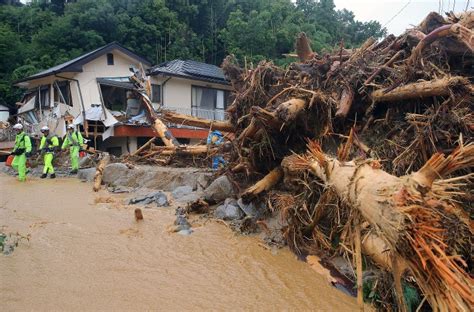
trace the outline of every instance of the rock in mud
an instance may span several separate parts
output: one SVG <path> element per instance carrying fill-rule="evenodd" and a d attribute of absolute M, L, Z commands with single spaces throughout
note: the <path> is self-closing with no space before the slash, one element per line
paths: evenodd
<path fill-rule="evenodd" d="M 177 200 L 178 200 L 183 197 L 192 193 L 193 192 L 193 188 L 191 186 L 187 185 L 185 186 L 180 186 L 175 189 L 172 193 L 173 198 Z"/>
<path fill-rule="evenodd" d="M 154 200 L 156 203 L 158 207 L 165 207 L 169 206 L 168 198 L 166 194 L 160 191 L 158 192 L 156 192 L 154 196 Z"/>
<path fill-rule="evenodd" d="M 261 213 L 259 213 L 259 211 L 256 205 L 252 202 L 248 203 L 250 204 L 245 204 L 242 199 L 241 197 L 237 202 L 237 203 L 240 208 L 245 214 L 246 216 L 254 218 L 259 218 Z"/>
<path fill-rule="evenodd" d="M 107 189 L 109 192 L 118 194 L 123 193 L 129 193 L 135 191 L 133 190 L 135 189 L 122 186 L 110 186 L 112 187 L 108 187 Z"/>
<path fill-rule="evenodd" d="M 229 198 L 225 200 L 224 204 L 217 207 L 214 213 L 214 216 L 219 219 L 228 220 L 235 220 L 240 219 L 244 217 L 244 213 L 240 208 L 236 200 L 231 198 Z"/>
<path fill-rule="evenodd" d="M 200 199 L 201 197 L 201 195 L 200 194 L 196 192 L 193 192 L 189 194 L 182 197 L 178 200 L 177 201 L 184 204 L 189 204 L 194 202 Z"/>
<path fill-rule="evenodd" d="M 211 183 L 204 191 L 204 197 L 207 202 L 214 203 L 218 203 L 223 201 L 227 198 L 231 197 L 235 194 L 235 190 L 233 185 L 227 176 L 224 175 L 218 178 Z"/>
<path fill-rule="evenodd" d="M 139 196 L 129 200 L 129 205 L 139 204 L 140 205 L 148 205 L 154 203 L 156 203 L 157 207 L 165 207 L 169 206 L 167 195 L 161 191 L 157 191 L 159 192 L 155 192 L 141 196 Z"/>
<path fill-rule="evenodd" d="M 179 206 L 176 210 L 176 219 L 173 226 L 169 229 L 169 231 L 174 232 L 176 232 L 181 235 L 188 235 L 192 233 L 193 231 L 189 222 L 188 222 L 185 209 Z"/>

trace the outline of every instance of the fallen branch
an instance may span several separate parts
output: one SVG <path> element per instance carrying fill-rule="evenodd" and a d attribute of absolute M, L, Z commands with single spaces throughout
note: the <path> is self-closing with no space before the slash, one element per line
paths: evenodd
<path fill-rule="evenodd" d="M 246 203 L 250 202 L 250 201 L 261 193 L 269 190 L 274 186 L 282 179 L 283 175 L 283 171 L 281 167 L 277 167 L 271 171 L 266 176 L 251 187 L 246 190 L 242 195 L 242 200 Z"/>

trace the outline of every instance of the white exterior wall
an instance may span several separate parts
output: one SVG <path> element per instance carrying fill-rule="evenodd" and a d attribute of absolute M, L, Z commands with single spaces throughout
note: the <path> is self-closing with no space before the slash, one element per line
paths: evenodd
<path fill-rule="evenodd" d="M 163 95 L 163 102 L 164 107 L 183 109 L 184 111 L 189 110 L 190 113 L 192 102 L 192 86 L 198 86 L 230 91 L 232 90 L 231 86 L 225 86 L 227 85 L 209 83 L 196 80 L 185 79 L 176 77 L 171 77 L 171 79 L 167 80 L 169 77 L 165 78 L 161 77 L 151 76 L 151 84 L 157 84 L 162 85 L 164 81 L 168 80 L 167 81 L 161 91 Z"/>

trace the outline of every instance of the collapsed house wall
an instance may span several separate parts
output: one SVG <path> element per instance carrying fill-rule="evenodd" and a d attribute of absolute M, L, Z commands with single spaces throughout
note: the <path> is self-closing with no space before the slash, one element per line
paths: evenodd
<path fill-rule="evenodd" d="M 140 63 L 126 56 L 122 53 L 114 49 L 113 56 L 114 65 L 108 65 L 107 60 L 107 55 L 105 54 L 91 61 L 83 66 L 83 72 L 78 73 L 74 78 L 79 80 L 81 90 L 83 96 L 84 106 L 86 110 L 92 106 L 92 104 L 100 104 L 102 103 L 99 85 L 96 78 L 127 77 L 131 75 L 129 68 L 131 67 L 140 68 Z M 72 92 L 73 94 L 73 102 L 75 107 L 81 104 L 77 88 L 77 84 L 74 83 L 76 90 Z"/>

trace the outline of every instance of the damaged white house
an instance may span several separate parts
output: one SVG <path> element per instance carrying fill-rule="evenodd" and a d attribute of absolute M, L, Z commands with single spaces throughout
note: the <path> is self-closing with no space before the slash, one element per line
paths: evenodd
<path fill-rule="evenodd" d="M 147 121 L 145 114 L 129 80 L 132 68 L 143 68 L 150 76 L 152 91 L 151 99 L 155 108 L 162 107 L 183 113 L 210 119 L 224 119 L 227 106 L 230 87 L 221 70 L 216 66 L 193 61 L 174 60 L 152 67 L 149 61 L 117 43 L 114 42 L 66 62 L 16 82 L 16 86 L 26 89 L 22 100 L 18 104 L 18 117 L 27 127 L 28 132 L 38 134 L 41 127 L 47 124 L 57 136 L 64 136 L 66 120 L 70 120 L 79 125 L 81 130 L 95 148 L 117 155 L 134 151 L 148 140 L 155 135 Z M 170 130 L 175 137 L 187 143 L 206 138 L 208 130 L 176 125 L 169 125 Z"/>

